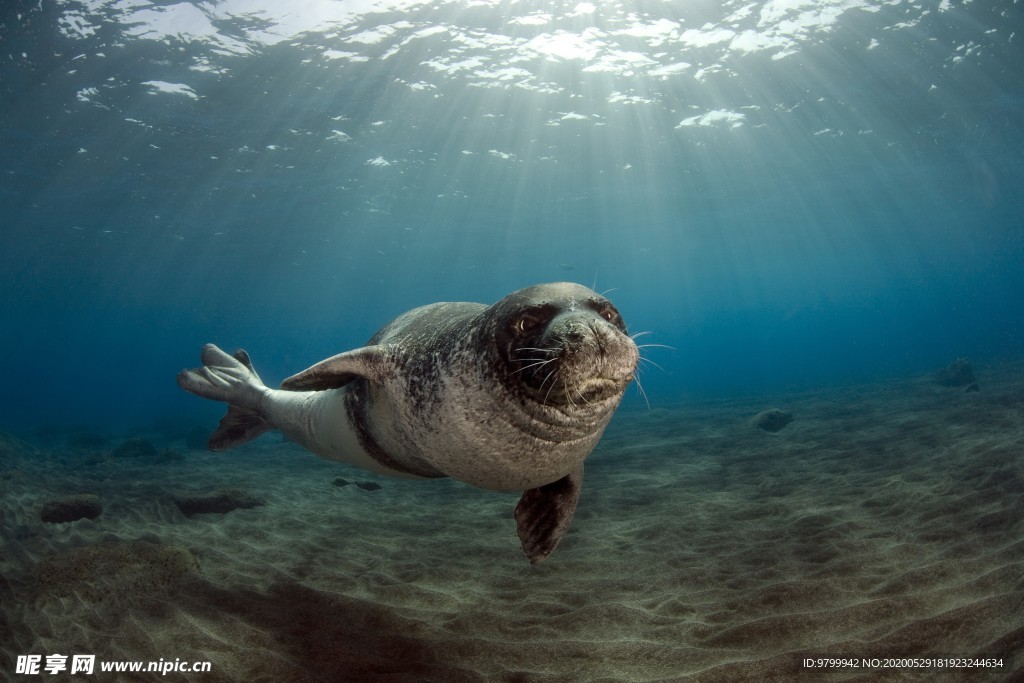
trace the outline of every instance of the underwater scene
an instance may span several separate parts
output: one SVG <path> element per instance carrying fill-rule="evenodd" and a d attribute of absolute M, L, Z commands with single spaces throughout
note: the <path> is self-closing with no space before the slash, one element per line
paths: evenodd
<path fill-rule="evenodd" d="M 0 681 L 478 682 L 1023 681 L 1024 661 L 1024 2 L 1005 0 L 11 0 L 0 11 Z"/>

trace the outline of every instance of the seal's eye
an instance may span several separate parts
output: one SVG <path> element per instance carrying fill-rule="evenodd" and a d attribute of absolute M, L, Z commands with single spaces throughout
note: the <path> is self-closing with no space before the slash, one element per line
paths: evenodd
<path fill-rule="evenodd" d="M 615 323 L 619 317 L 617 313 L 614 308 L 608 307 L 604 307 L 599 311 L 599 315 L 604 319 L 609 322 Z"/>
<path fill-rule="evenodd" d="M 514 329 L 517 334 L 528 334 L 535 330 L 540 325 L 540 320 L 532 316 L 524 315 L 514 323 Z"/>

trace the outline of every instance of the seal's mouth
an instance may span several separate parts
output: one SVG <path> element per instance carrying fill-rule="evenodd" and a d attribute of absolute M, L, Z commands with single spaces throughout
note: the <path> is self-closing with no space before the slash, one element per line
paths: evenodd
<path fill-rule="evenodd" d="M 561 381 L 556 389 L 546 395 L 546 402 L 557 405 L 572 405 L 578 403 L 590 403 L 599 402 L 621 393 L 632 378 L 631 376 L 624 381 L 602 377 L 584 379 L 584 380 L 572 383 Z"/>

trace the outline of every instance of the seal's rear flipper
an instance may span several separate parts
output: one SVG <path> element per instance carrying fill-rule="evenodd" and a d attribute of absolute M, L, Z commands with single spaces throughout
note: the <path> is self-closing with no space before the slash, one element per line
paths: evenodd
<path fill-rule="evenodd" d="M 260 397 L 266 392 L 266 387 L 254 369 L 249 355 L 241 348 L 231 356 L 211 343 L 203 347 L 201 358 L 203 367 L 180 371 L 176 380 L 182 388 L 201 397 L 229 403 L 228 412 L 208 441 L 209 450 L 223 450 L 250 440 L 272 428 L 270 424 L 258 411 Z"/>
<path fill-rule="evenodd" d="M 521 541 L 523 550 L 532 564 L 537 564 L 547 558 L 554 550 L 569 527 L 577 505 L 582 485 L 583 467 L 582 462 L 572 473 L 552 483 L 525 491 L 515 509 L 514 515 L 518 526 L 517 533 Z"/>
<path fill-rule="evenodd" d="M 268 422 L 255 411 L 230 405 L 226 414 L 221 420 L 217 429 L 210 437 L 208 441 L 208 448 L 212 451 L 221 451 L 249 441 L 264 433 L 272 428 Z"/>

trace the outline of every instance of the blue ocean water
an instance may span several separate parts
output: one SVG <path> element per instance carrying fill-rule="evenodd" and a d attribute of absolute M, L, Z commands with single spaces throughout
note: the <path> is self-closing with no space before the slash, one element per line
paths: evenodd
<path fill-rule="evenodd" d="M 965 355 L 979 367 L 1024 353 L 1023 6 L 1003 1 L 780 0 L 727 2 L 269 1 L 178 2 L 37 0 L 4 3 L 0 29 L 0 429 L 21 433 L 45 424 L 83 424 L 102 430 L 218 417 L 221 409 L 184 394 L 173 381 L 179 368 L 195 366 L 201 343 L 247 348 L 264 378 L 273 383 L 333 353 L 362 345 L 378 327 L 408 308 L 444 299 L 489 302 L 536 282 L 573 280 L 610 293 L 633 332 L 648 331 L 650 365 L 640 377 L 649 400 L 817 386 L 932 370 Z"/>

